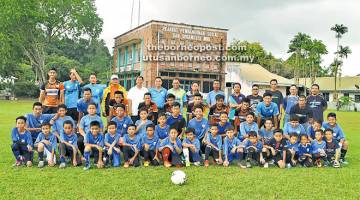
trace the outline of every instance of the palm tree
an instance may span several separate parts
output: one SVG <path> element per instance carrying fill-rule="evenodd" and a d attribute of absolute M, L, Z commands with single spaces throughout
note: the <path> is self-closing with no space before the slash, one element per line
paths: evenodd
<path fill-rule="evenodd" d="M 336 57 L 335 60 L 337 61 L 333 63 L 336 64 L 334 73 L 335 83 L 334 99 L 337 101 L 338 100 L 337 96 L 336 81 L 338 73 L 338 70 L 339 68 L 337 64 L 340 62 L 338 62 L 339 54 L 340 42 L 340 38 L 342 38 L 342 35 L 348 32 L 348 28 L 342 24 L 335 24 L 332 28 L 331 26 L 331 31 L 334 31 L 336 33 L 335 36 L 337 39 L 337 44 Z"/>
<path fill-rule="evenodd" d="M 327 54 L 328 52 L 325 45 L 321 40 L 314 39 L 309 45 L 307 48 L 307 49 L 309 53 L 309 60 L 310 70 L 311 84 L 313 84 L 314 83 L 320 67 L 321 60 L 321 56 Z"/>
<path fill-rule="evenodd" d="M 295 82 L 298 84 L 299 84 L 299 75 L 298 71 L 300 68 L 301 63 L 300 62 L 300 57 L 304 58 L 304 53 L 307 45 L 311 42 L 311 40 L 310 36 L 304 33 L 299 33 L 290 41 L 288 53 L 295 53 L 296 57 L 296 65 L 294 65 L 294 70 L 293 70 Z"/>

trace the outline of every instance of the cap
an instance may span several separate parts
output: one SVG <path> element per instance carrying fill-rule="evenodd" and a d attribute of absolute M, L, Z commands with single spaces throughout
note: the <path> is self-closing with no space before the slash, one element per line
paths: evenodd
<path fill-rule="evenodd" d="M 114 74 L 111 76 L 111 80 L 115 79 L 119 79 L 118 76 L 119 75 Z"/>

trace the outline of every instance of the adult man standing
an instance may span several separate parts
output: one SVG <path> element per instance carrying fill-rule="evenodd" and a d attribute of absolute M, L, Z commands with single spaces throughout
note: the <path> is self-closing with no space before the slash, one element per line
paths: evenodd
<path fill-rule="evenodd" d="M 122 86 L 119 84 L 119 80 L 118 75 L 114 74 L 111 77 L 109 86 L 108 87 L 104 89 L 103 96 L 102 105 L 102 112 L 104 117 L 106 117 L 108 116 L 110 111 L 110 106 L 109 108 L 110 101 L 114 99 L 114 95 L 116 91 L 120 91 L 123 92 L 124 100 L 125 101 L 127 101 L 127 96 L 126 89 Z"/>
<path fill-rule="evenodd" d="M 67 115 L 72 117 L 73 120 L 78 121 L 77 103 L 79 98 L 80 92 L 80 86 L 83 82 L 81 78 L 75 69 L 71 69 L 70 72 L 70 80 L 64 82 L 64 87 L 65 93 L 64 91 L 65 99 L 65 104 L 67 108 Z"/>
<path fill-rule="evenodd" d="M 187 102 L 186 95 L 186 91 L 181 88 L 180 87 L 180 80 L 177 78 L 175 78 L 172 83 L 173 88 L 172 88 L 168 90 L 168 94 L 173 94 L 175 97 L 175 102 L 178 102 L 180 105 L 180 113 L 184 112 L 183 111 L 183 107 L 185 102 Z"/>
<path fill-rule="evenodd" d="M 323 122 L 323 113 L 327 108 L 327 102 L 319 92 L 319 85 L 317 84 L 313 84 L 311 88 L 311 96 L 310 94 L 307 98 L 307 104 L 313 112 L 313 116 L 314 120 L 319 120 Z"/>
<path fill-rule="evenodd" d="M 95 73 L 92 73 L 89 78 L 89 81 L 90 83 L 84 86 L 84 90 L 86 88 L 90 88 L 91 90 L 92 97 L 96 100 L 96 103 L 100 105 L 102 101 L 103 97 L 103 93 L 104 87 L 102 85 L 98 84 L 97 83 L 97 78 Z"/>
<path fill-rule="evenodd" d="M 159 110 L 164 110 L 164 107 L 166 99 L 167 91 L 166 89 L 162 87 L 162 78 L 160 77 L 156 77 L 155 80 L 155 86 L 154 88 L 150 88 L 149 91 L 151 94 L 152 100 L 157 106 Z"/>
<path fill-rule="evenodd" d="M 64 103 L 64 86 L 60 81 L 56 80 L 57 72 L 55 68 L 51 68 L 48 73 L 49 79 L 46 83 L 42 84 L 40 88 L 40 92 L 39 101 L 42 103 L 43 107 L 43 113 L 48 114 L 56 113 L 59 105 Z"/>
<path fill-rule="evenodd" d="M 286 124 L 290 119 L 290 111 L 293 106 L 298 103 L 298 100 L 299 98 L 297 94 L 298 90 L 296 85 L 294 84 L 292 85 L 291 85 L 289 89 L 290 93 L 289 95 L 285 97 L 284 102 L 284 111 L 285 109 L 284 124 Z"/>
<path fill-rule="evenodd" d="M 277 105 L 279 113 L 277 122 L 278 122 L 277 128 L 278 127 L 280 127 L 280 122 L 282 117 L 283 105 L 283 93 L 282 95 L 281 91 L 277 90 L 277 86 L 278 82 L 277 79 L 272 79 L 270 82 L 270 90 L 266 90 L 265 93 L 268 93 L 272 94 L 272 102 L 273 102 Z"/>
<path fill-rule="evenodd" d="M 141 102 L 143 102 L 144 94 L 148 92 L 148 89 L 144 87 L 143 88 L 143 84 L 144 78 L 141 76 L 137 76 L 136 79 L 136 85 L 129 90 L 128 95 L 129 113 L 133 122 L 136 122 L 138 119 L 138 107 Z"/>
<path fill-rule="evenodd" d="M 250 106 L 253 112 L 256 112 L 256 108 L 259 103 L 263 101 L 263 97 L 260 95 L 259 94 L 259 86 L 257 84 L 253 84 L 252 87 L 252 94 L 247 96 L 248 99 L 250 99 Z"/>
<path fill-rule="evenodd" d="M 293 115 L 297 115 L 299 118 L 299 123 L 302 124 L 306 131 L 311 123 L 312 125 L 313 116 L 313 112 L 310 108 L 306 103 L 306 98 L 304 95 L 300 95 L 298 99 L 298 103 L 291 107 L 289 114 L 290 116 Z"/>
<path fill-rule="evenodd" d="M 214 80 L 213 83 L 213 90 L 209 92 L 206 99 L 207 103 L 209 106 L 210 107 L 216 104 L 216 100 L 215 97 L 219 94 L 224 96 L 225 98 L 225 94 L 224 92 L 220 90 L 221 84 L 220 86 L 220 81 L 218 80 Z M 225 105 L 226 103 L 226 98 L 225 100 Z"/>

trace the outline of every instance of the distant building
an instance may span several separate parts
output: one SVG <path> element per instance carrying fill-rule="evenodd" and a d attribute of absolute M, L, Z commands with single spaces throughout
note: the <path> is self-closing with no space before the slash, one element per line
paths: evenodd
<path fill-rule="evenodd" d="M 135 85 L 135 77 L 141 74 L 145 80 L 145 87 L 152 87 L 156 76 L 161 76 L 163 79 L 163 87 L 167 88 L 171 88 L 172 80 L 177 76 L 181 81 L 181 85 L 185 90 L 189 90 L 192 82 L 199 82 L 201 91 L 206 93 L 212 90 L 212 81 L 219 78 L 223 83 L 225 76 L 225 62 L 221 61 L 199 61 L 194 57 L 204 56 L 208 56 L 212 57 L 226 55 L 227 33 L 227 29 L 209 27 L 186 24 L 152 20 L 116 37 L 115 36 L 114 55 L 114 64 L 113 68 L 114 72 L 119 74 L 120 83 L 128 89 Z M 205 46 L 222 47 L 215 50 L 201 52 L 192 50 L 191 47 L 195 48 L 200 46 Z M 175 58 L 176 56 L 185 57 L 193 57 L 192 61 L 165 60 L 168 58 Z M 172 49 L 154 49 L 148 47 L 171 47 Z M 149 57 L 163 58 L 164 59 L 149 60 Z M 172 47 L 178 47 L 181 49 L 175 49 Z"/>

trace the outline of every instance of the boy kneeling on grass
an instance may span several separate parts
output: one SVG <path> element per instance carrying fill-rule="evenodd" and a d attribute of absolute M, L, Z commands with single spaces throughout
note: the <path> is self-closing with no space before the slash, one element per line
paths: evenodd
<path fill-rule="evenodd" d="M 245 153 L 245 158 L 243 161 L 243 154 L 241 151 L 239 154 L 240 162 L 239 164 L 241 168 L 250 168 L 253 166 L 264 165 L 265 163 L 262 152 L 264 151 L 263 149 L 263 145 L 259 140 L 256 132 L 255 131 L 251 131 L 247 133 L 248 137 L 248 138 L 245 143 L 244 150 L 246 154 Z"/>
<path fill-rule="evenodd" d="M 243 145 L 238 138 L 234 136 L 234 128 L 231 126 L 226 129 L 226 135 L 227 135 L 224 140 L 223 150 L 224 152 L 224 160 L 223 165 L 226 167 L 228 167 L 232 162 L 233 161 L 237 159 L 241 159 L 239 154 L 240 152 L 242 156 L 243 154 L 244 148 L 243 150 Z"/>
<path fill-rule="evenodd" d="M 74 167 L 78 166 L 82 164 L 81 161 L 80 156 L 78 152 L 77 141 L 77 136 L 74 132 L 73 121 L 69 120 L 65 120 L 63 124 L 63 132 L 60 133 L 60 147 L 59 145 L 60 153 L 60 163 L 59 168 L 65 168 L 66 166 L 66 156 L 69 156 L 70 160 L 71 160 Z"/>
<path fill-rule="evenodd" d="M 206 136 L 206 140 L 204 142 L 206 146 L 205 149 L 205 159 L 204 166 L 207 167 L 209 166 L 209 157 L 212 156 L 215 161 L 218 165 L 222 165 L 223 161 L 222 160 L 222 137 L 219 133 L 218 135 L 218 124 L 214 123 L 210 125 L 210 135 L 209 132 Z"/>
<path fill-rule="evenodd" d="M 312 146 L 312 156 L 314 160 L 314 162 L 317 167 L 321 167 L 324 166 L 326 159 L 326 152 L 325 154 L 326 143 L 323 139 L 324 134 L 323 130 L 319 129 L 315 131 L 315 138 L 312 142 L 311 144 Z"/>
<path fill-rule="evenodd" d="M 165 167 L 168 168 L 174 165 L 174 166 L 178 167 L 178 168 L 183 166 L 180 155 L 182 152 L 182 145 L 181 141 L 178 137 L 178 130 L 174 127 L 170 127 L 169 136 L 162 141 L 159 146 L 159 151 L 161 152 L 164 164 Z"/>
<path fill-rule="evenodd" d="M 270 140 L 268 144 L 264 145 L 264 156 L 266 159 L 271 161 L 268 163 L 274 163 L 280 168 L 285 168 L 286 160 L 287 160 L 286 147 L 285 149 L 286 144 L 286 140 L 283 136 L 283 132 L 281 129 L 278 129 L 274 130 L 274 137 Z M 267 166 L 267 163 L 263 164 Z"/>
<path fill-rule="evenodd" d="M 186 163 L 186 167 L 189 167 L 191 162 L 196 166 L 200 166 L 201 157 L 200 154 L 201 152 L 200 147 L 200 143 L 199 139 L 195 136 L 195 129 L 193 128 L 189 128 L 185 131 L 186 137 L 185 139 L 184 139 L 182 144 L 183 148 L 183 152 L 185 159 Z"/>
<path fill-rule="evenodd" d="M 120 148 L 119 143 L 120 135 L 121 134 L 117 133 L 117 123 L 114 121 L 110 121 L 108 124 L 107 133 L 105 134 L 104 145 L 105 145 L 104 152 L 104 157 L 105 167 L 107 167 L 111 161 L 112 166 L 115 167 L 119 167 L 120 165 Z"/>
<path fill-rule="evenodd" d="M 90 132 L 86 133 L 85 140 L 85 150 L 84 148 L 85 165 L 84 170 L 89 170 L 90 168 L 90 155 L 92 154 L 94 157 L 94 163 L 97 167 L 98 168 L 103 168 L 103 165 L 104 166 L 102 157 L 103 155 L 104 142 L 103 137 L 101 132 L 100 134 L 100 123 L 97 121 L 92 121 L 90 124 Z"/>
<path fill-rule="evenodd" d="M 126 133 L 120 141 L 120 145 L 123 147 L 124 161 L 124 168 L 128 168 L 130 166 L 138 167 L 140 166 L 139 155 L 141 148 L 141 138 L 139 134 L 135 134 L 137 129 L 136 125 L 132 124 L 131 123 L 128 127 L 127 134 Z"/>
<path fill-rule="evenodd" d="M 48 166 L 52 167 L 55 166 L 56 162 L 56 156 L 57 140 L 55 135 L 51 133 L 51 127 L 50 123 L 46 122 L 42 123 L 41 128 L 42 131 L 38 136 L 35 142 L 34 147 L 37 149 L 38 153 L 39 160 L 38 167 L 43 169 L 44 165 L 44 157 L 45 155 L 46 159 Z"/>
<path fill-rule="evenodd" d="M 32 149 L 33 143 L 31 133 L 25 129 L 26 123 L 26 117 L 22 116 L 20 116 L 16 118 L 16 127 L 12 129 L 11 137 L 12 139 L 12 143 L 11 148 L 17 162 L 13 165 L 15 166 L 19 166 L 26 163 L 27 166 L 30 167 L 32 166 L 31 156 L 33 152 L 33 147 Z"/>
<path fill-rule="evenodd" d="M 154 166 L 158 166 L 159 165 L 158 150 L 157 150 L 159 143 L 159 139 L 157 135 L 155 135 L 155 126 L 154 124 L 150 124 L 146 126 L 146 135 L 141 138 L 141 144 L 142 148 L 141 153 L 144 158 L 144 167 L 148 167 L 150 164 Z"/>
<path fill-rule="evenodd" d="M 298 146 L 298 160 L 300 165 L 306 167 L 312 167 L 313 165 L 311 144 L 309 141 L 309 136 L 305 134 L 301 134 L 303 135 L 300 135 L 300 143 Z"/>
<path fill-rule="evenodd" d="M 332 164 L 333 167 L 335 168 L 339 168 L 340 166 L 339 158 L 340 154 L 340 146 L 337 140 L 333 138 L 333 130 L 331 129 L 326 129 L 325 132 L 325 139 L 326 145 L 325 152 L 327 156 L 326 161 L 327 161 L 327 165 Z"/>

